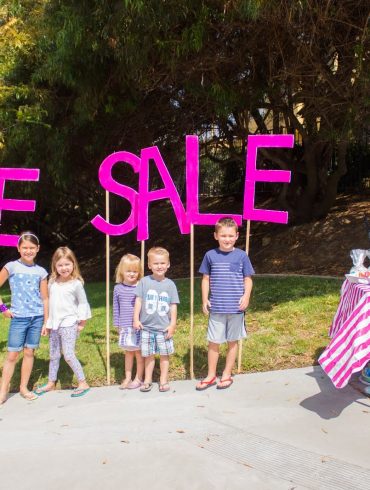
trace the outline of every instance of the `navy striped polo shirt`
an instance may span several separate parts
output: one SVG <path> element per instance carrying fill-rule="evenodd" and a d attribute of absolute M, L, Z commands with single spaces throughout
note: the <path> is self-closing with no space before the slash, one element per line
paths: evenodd
<path fill-rule="evenodd" d="M 244 312 L 239 310 L 239 301 L 244 293 L 244 277 L 254 275 L 254 270 L 246 253 L 241 250 L 236 248 L 230 252 L 224 252 L 217 248 L 209 251 L 204 256 L 199 272 L 210 276 L 210 295 L 209 300 L 211 304 L 210 313 L 235 314 Z"/>

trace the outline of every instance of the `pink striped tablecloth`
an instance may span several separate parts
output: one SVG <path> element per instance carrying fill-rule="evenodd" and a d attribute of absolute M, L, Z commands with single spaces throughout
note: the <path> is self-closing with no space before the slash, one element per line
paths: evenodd
<path fill-rule="evenodd" d="M 340 302 L 331 327 L 330 332 L 331 341 L 320 357 L 319 360 L 320 365 L 332 381 L 336 388 L 342 388 L 347 385 L 352 374 L 361 370 L 370 359 L 370 285 L 356 284 L 345 280 L 342 286 Z"/>

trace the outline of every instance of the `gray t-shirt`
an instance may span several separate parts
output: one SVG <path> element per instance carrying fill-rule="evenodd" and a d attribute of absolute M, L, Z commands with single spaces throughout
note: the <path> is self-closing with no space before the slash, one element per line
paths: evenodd
<path fill-rule="evenodd" d="M 134 294 L 142 299 L 142 305 L 140 315 L 140 320 L 145 330 L 152 331 L 162 331 L 166 329 L 170 323 L 171 318 L 170 313 L 170 305 L 180 303 L 176 286 L 172 280 L 166 278 L 159 282 L 150 275 L 142 278 L 136 287 Z"/>

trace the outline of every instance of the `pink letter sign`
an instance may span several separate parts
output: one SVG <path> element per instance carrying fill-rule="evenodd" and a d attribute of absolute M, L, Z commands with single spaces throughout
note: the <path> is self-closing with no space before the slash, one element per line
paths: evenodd
<path fill-rule="evenodd" d="M 148 210 L 149 202 L 162 199 L 170 199 L 182 234 L 190 233 L 190 226 L 183 206 L 179 195 L 166 166 L 157 147 L 152 147 L 144 148 L 141 152 L 141 167 L 139 179 L 138 219 L 138 229 L 137 240 L 145 240 L 149 237 L 148 226 Z M 149 160 L 153 159 L 164 184 L 164 188 L 157 190 L 149 191 Z"/>
<path fill-rule="evenodd" d="M 0 222 L 1 220 L 1 211 L 5 210 L 10 211 L 26 211 L 35 212 L 36 201 L 32 200 L 4 199 L 5 180 L 35 181 L 39 180 L 40 169 L 34 169 L 6 168 L 0 168 Z M 19 236 L 13 235 L 0 234 L 0 246 L 17 246 L 18 242 Z"/>
<path fill-rule="evenodd" d="M 110 192 L 125 198 L 130 202 L 132 207 L 130 215 L 126 221 L 117 225 L 109 223 L 102 216 L 97 215 L 91 222 L 98 230 L 108 235 L 122 235 L 131 231 L 137 226 L 137 215 L 136 211 L 137 197 L 137 192 L 133 189 L 125 185 L 120 184 L 113 179 L 111 174 L 113 166 L 119 162 L 124 162 L 131 165 L 135 173 L 140 172 L 140 158 L 129 152 L 123 151 L 119 151 L 108 156 L 102 163 L 99 170 L 99 180 L 103 188 Z"/>
<path fill-rule="evenodd" d="M 248 137 L 248 143 L 246 165 L 243 218 L 248 220 L 274 222 L 286 224 L 288 220 L 288 213 L 283 211 L 263 210 L 254 208 L 255 187 L 255 182 L 277 182 L 290 183 L 291 171 L 273 170 L 257 170 L 256 165 L 257 151 L 259 147 L 283 147 L 292 148 L 294 144 L 294 135 L 252 135 Z"/>
<path fill-rule="evenodd" d="M 199 182 L 199 148 L 198 137 L 193 135 L 194 136 L 186 136 L 186 173 L 187 195 L 187 212 L 190 223 L 200 225 L 214 225 L 218 220 L 224 216 L 233 217 L 239 226 L 242 222 L 242 215 L 218 214 L 199 214 L 199 196 L 198 192 Z"/>

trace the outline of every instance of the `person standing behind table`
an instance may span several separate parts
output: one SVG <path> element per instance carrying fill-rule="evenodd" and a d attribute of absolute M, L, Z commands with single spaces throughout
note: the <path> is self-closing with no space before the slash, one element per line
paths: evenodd
<path fill-rule="evenodd" d="M 238 341 L 246 337 L 244 312 L 248 306 L 252 289 L 252 277 L 254 271 L 247 254 L 243 251 L 234 247 L 239 235 L 237 223 L 232 218 L 221 218 L 215 225 L 214 237 L 219 243 L 219 247 L 208 251 L 205 255 L 199 270 L 203 275 L 201 286 L 202 294 L 202 305 L 203 313 L 209 316 L 207 339 L 208 343 L 208 375 L 196 385 L 196 390 L 203 391 L 216 384 L 219 349 L 220 344 L 227 342 L 228 346 L 225 366 L 221 378 L 217 384 L 217 389 L 228 389 L 233 382 L 232 371 L 235 363 L 238 347 Z"/>
<path fill-rule="evenodd" d="M 142 331 L 141 344 L 141 352 L 145 362 L 145 379 L 140 391 L 147 392 L 152 389 L 152 376 L 155 364 L 155 353 L 160 354 L 160 375 L 159 392 L 166 392 L 170 390 L 170 386 L 168 382 L 169 358 L 174 352 L 173 336 L 175 331 L 177 318 L 177 306 L 179 299 L 176 286 L 173 281 L 165 277 L 167 271 L 170 266 L 168 251 L 161 247 L 153 247 L 148 252 L 148 267 L 153 273 L 141 279 L 136 289 L 136 298 L 133 319 L 134 328 Z"/>
<path fill-rule="evenodd" d="M 144 369 L 144 361 L 141 354 L 141 331 L 133 328 L 133 312 L 136 298 L 135 293 L 136 286 L 141 277 L 141 261 L 137 256 L 130 254 L 126 254 L 121 259 L 116 270 L 116 283 L 113 294 L 113 325 L 119 330 L 119 337 L 118 344 L 125 352 L 125 378 L 120 385 L 119 389 L 136 389 L 141 387 L 143 383 Z M 134 381 L 132 378 L 134 359 L 136 359 L 136 375 Z"/>
<path fill-rule="evenodd" d="M 53 254 L 51 267 L 52 271 L 49 283 L 49 294 L 50 298 L 49 317 L 45 329 L 49 334 L 49 343 L 50 357 L 48 383 L 37 388 L 34 392 L 39 396 L 55 389 L 62 351 L 65 360 L 74 373 L 78 381 L 78 387 L 72 392 L 71 397 L 79 397 L 84 395 L 91 389 L 86 381 L 82 367 L 75 353 L 75 346 L 77 338 L 84 327 L 87 319 L 91 318 L 91 311 L 86 296 L 77 260 L 73 252 L 67 247 L 59 247 Z"/>
<path fill-rule="evenodd" d="M 23 358 L 21 370 L 20 395 L 27 400 L 32 401 L 39 397 L 27 389 L 34 362 L 34 351 L 39 345 L 42 328 L 48 317 L 48 305 L 47 270 L 37 265 L 34 261 L 40 248 L 38 237 L 30 231 L 25 231 L 20 234 L 17 247 L 20 257 L 17 261 L 8 262 L 0 272 L 0 288 L 8 279 L 11 291 L 11 305 L 10 309 L 0 300 L 0 310 L 5 318 L 11 319 L 8 337 L 8 354 L 3 369 L 0 390 L 0 405 L 6 401 L 10 384 L 19 354 L 23 349 Z"/>

